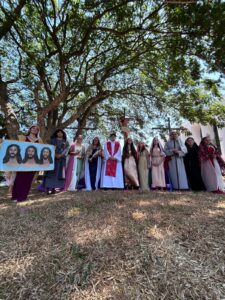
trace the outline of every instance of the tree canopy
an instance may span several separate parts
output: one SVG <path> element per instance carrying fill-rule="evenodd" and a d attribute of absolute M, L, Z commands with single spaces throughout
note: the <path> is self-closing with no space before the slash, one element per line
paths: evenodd
<path fill-rule="evenodd" d="M 87 126 L 100 126 L 107 131 L 102 125 L 109 117 L 121 115 L 126 108 L 126 115 L 136 119 L 136 128 L 140 129 L 148 122 L 168 114 L 177 118 L 184 117 L 192 121 L 198 120 L 202 122 L 225 122 L 221 112 L 225 110 L 221 100 L 221 83 L 223 79 L 225 67 L 224 55 L 225 5 L 222 1 L 199 1 L 195 4 L 184 5 L 168 4 L 164 1 L 130 0 L 57 0 L 43 0 L 19 1 L 7 0 L 0 3 L 0 35 L 1 41 L 0 52 L 1 56 L 0 73 L 0 105 L 6 120 L 6 126 L 11 137 L 20 128 L 19 124 L 27 126 L 36 121 L 40 125 L 43 138 L 47 139 L 55 128 L 66 128 L 71 125 L 80 128 Z M 221 75 L 217 80 L 209 79 L 205 75 L 216 71 Z"/>

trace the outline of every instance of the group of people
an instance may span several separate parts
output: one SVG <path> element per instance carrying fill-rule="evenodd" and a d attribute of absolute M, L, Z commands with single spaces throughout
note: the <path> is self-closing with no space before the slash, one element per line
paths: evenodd
<path fill-rule="evenodd" d="M 83 142 L 82 135 L 79 135 L 72 144 L 69 144 L 66 134 L 61 128 L 54 132 L 49 143 L 55 146 L 55 162 L 54 169 L 50 171 L 46 171 L 43 178 L 41 189 L 48 194 L 53 194 L 60 191 L 75 191 L 80 189 L 89 191 L 100 189 L 139 189 L 146 192 L 150 189 L 191 190 L 198 191 L 205 190 L 217 193 L 224 193 L 225 188 L 222 175 L 222 171 L 225 166 L 225 164 L 217 148 L 211 141 L 209 137 L 204 137 L 199 146 L 195 142 L 191 136 L 183 143 L 176 131 L 171 131 L 169 139 L 163 147 L 159 139 L 155 137 L 152 142 L 149 150 L 143 142 L 139 142 L 136 148 L 131 137 L 128 136 L 122 149 L 119 141 L 116 140 L 116 132 L 111 132 L 109 139 L 102 147 L 99 138 L 95 137 L 90 145 L 86 148 Z M 15 201 L 21 201 L 26 200 L 35 174 L 35 172 L 17 172 L 13 185 L 12 192 L 12 199 Z M 28 134 L 18 139 L 35 143 L 43 143 L 39 136 L 39 130 L 38 126 L 34 125 L 29 130 Z"/>

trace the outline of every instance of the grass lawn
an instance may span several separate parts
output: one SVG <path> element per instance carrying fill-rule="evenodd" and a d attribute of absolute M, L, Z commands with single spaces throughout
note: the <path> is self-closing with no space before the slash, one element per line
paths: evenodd
<path fill-rule="evenodd" d="M 167 299 L 182 299 L 209 300 L 225 299 L 225 196 L 207 193 L 175 192 L 157 192 L 141 193 L 137 191 L 128 192 L 122 191 L 70 192 L 49 196 L 32 191 L 30 201 L 14 204 L 8 199 L 6 188 L 0 188 L 0 299 L 33 299 L 65 299 L 94 300 L 113 299 L 119 300 L 146 299 L 154 300 Z"/>

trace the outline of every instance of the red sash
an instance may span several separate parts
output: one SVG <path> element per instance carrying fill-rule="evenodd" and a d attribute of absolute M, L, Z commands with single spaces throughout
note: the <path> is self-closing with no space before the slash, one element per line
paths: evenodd
<path fill-rule="evenodd" d="M 106 168 L 105 175 L 107 176 L 116 177 L 117 160 L 110 160 L 109 158 L 106 162 Z M 115 142 L 114 151 L 113 155 L 112 153 L 112 149 L 111 142 L 107 142 L 107 150 L 110 156 L 114 156 L 117 152 L 120 146 L 119 142 Z"/>
<path fill-rule="evenodd" d="M 207 147 L 208 151 L 209 155 L 210 153 L 210 160 L 213 166 L 214 166 L 213 155 L 215 154 L 216 150 L 214 146 L 213 145 L 210 145 Z"/>

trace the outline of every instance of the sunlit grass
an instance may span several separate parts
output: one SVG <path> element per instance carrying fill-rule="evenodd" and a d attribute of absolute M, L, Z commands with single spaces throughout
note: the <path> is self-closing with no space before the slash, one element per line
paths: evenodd
<path fill-rule="evenodd" d="M 99 191 L 92 193 L 79 192 L 58 194 L 50 196 L 33 190 L 29 201 L 15 204 L 11 203 L 5 189 L 0 189 L 1 198 L 0 205 L 0 299 L 42 299 L 67 300 L 146 299 L 156 300 L 163 299 L 225 299 L 224 277 L 225 263 L 224 256 L 225 234 L 225 212 L 224 196 L 207 193 L 190 193 L 148 192 Z"/>

